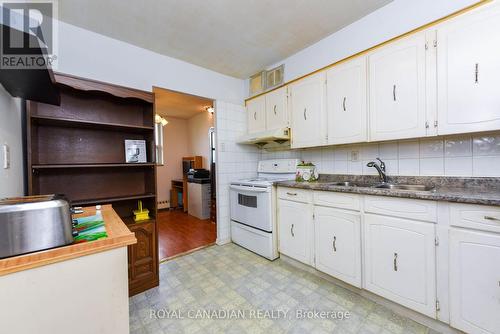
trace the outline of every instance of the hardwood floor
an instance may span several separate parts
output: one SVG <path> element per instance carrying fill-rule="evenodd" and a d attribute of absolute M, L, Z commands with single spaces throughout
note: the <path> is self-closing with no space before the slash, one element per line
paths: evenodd
<path fill-rule="evenodd" d="M 159 211 L 157 219 L 158 227 L 159 255 L 160 261 L 194 249 L 214 243 L 216 239 L 216 224 L 213 224 L 209 219 L 205 220 L 201 220 L 179 210 L 172 211 Z"/>

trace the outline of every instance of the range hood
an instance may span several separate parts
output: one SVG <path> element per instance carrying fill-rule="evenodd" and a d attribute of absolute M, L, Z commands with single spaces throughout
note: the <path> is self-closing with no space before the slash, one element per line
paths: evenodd
<path fill-rule="evenodd" d="M 289 145 L 290 137 L 290 128 L 281 128 L 279 129 L 269 130 L 253 133 L 248 134 L 243 136 L 238 139 L 238 143 L 241 144 L 258 145 L 258 146 L 267 148 L 268 147 L 284 146 Z"/>

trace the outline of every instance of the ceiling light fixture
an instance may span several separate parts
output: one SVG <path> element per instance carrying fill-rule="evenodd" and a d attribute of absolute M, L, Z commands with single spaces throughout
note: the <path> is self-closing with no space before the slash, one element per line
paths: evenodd
<path fill-rule="evenodd" d="M 208 107 L 206 107 L 206 111 L 210 113 L 211 114 L 213 114 L 215 110 L 214 111 L 214 107 L 210 106 Z"/>
<path fill-rule="evenodd" d="M 157 113 L 155 116 L 155 123 L 158 124 L 162 124 L 160 125 L 164 126 L 168 124 L 168 121 L 159 115 Z"/>

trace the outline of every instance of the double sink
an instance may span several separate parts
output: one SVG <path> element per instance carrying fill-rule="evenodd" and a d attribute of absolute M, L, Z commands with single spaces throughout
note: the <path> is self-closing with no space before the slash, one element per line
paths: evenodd
<path fill-rule="evenodd" d="M 435 190 L 434 186 L 423 185 L 419 184 L 403 184 L 387 183 L 365 184 L 358 183 L 347 181 L 343 182 L 322 182 L 325 184 L 334 186 L 353 187 L 366 187 L 380 189 L 397 190 L 418 191 L 431 192 Z"/>

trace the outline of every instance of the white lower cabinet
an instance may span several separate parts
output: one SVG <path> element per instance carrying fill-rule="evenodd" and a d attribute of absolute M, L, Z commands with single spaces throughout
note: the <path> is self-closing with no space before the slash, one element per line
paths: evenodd
<path fill-rule="evenodd" d="M 315 206 L 314 210 L 315 222 L 315 264 L 317 269 L 357 287 L 361 287 L 361 239 L 360 214 L 346 212 L 331 208 Z"/>
<path fill-rule="evenodd" d="M 487 334 L 500 333 L 500 235 L 491 233 L 471 231 L 451 228 L 450 233 L 450 314 L 451 326 L 469 333 L 476 333 Z"/>
<path fill-rule="evenodd" d="M 301 203 L 287 200 L 279 199 L 278 204 L 279 249 L 280 253 L 284 254 L 296 260 L 309 265 L 313 265 L 313 242 L 314 232 L 312 206 L 306 203 Z"/>
<path fill-rule="evenodd" d="M 434 224 L 399 218 L 388 217 L 379 215 L 365 214 L 364 228 L 365 232 L 365 261 L 364 266 L 365 288 L 370 291 L 435 319 L 436 313 L 435 234 L 435 228 Z"/>

